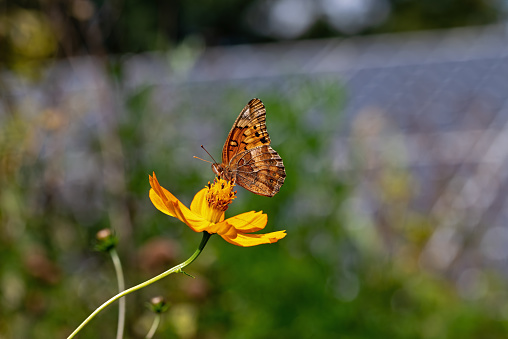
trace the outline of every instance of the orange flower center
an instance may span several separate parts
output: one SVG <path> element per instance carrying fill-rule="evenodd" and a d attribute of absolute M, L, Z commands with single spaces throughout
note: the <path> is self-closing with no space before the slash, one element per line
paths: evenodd
<path fill-rule="evenodd" d="M 233 191 L 234 183 L 227 181 L 223 179 L 215 179 L 213 183 L 214 184 L 208 183 L 208 191 L 206 194 L 206 198 L 207 204 L 210 209 L 211 214 L 207 219 L 215 223 L 219 222 L 224 213 L 228 208 L 229 205 L 235 197 L 236 191 Z"/>

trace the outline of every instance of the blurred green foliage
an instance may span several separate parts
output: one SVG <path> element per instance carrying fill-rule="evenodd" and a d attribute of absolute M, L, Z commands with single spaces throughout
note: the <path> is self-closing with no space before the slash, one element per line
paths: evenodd
<path fill-rule="evenodd" d="M 489 293 L 471 301 L 460 296 L 452 279 L 420 267 L 421 247 L 431 232 L 432 221 L 410 208 L 412 177 L 387 165 L 377 177 L 386 207 L 385 219 L 401 241 L 399 246 L 386 246 L 384 230 L 372 225 L 359 226 L 363 221 L 347 203 L 353 188 L 358 184 L 353 173 L 336 173 L 334 142 L 342 123 L 341 108 L 345 103 L 345 90 L 335 77 L 272 79 L 261 90 L 255 80 L 243 89 L 234 82 L 228 84 L 210 83 L 176 87 L 121 89 L 121 64 L 111 68 L 125 100 L 125 110 L 100 122 L 99 128 L 87 127 L 84 117 L 71 112 L 64 114 L 56 106 L 33 118 L 17 113 L 3 117 L 1 137 L 0 280 L 1 287 L 0 332 L 3 337 L 36 338 L 65 337 L 101 303 L 116 293 L 114 271 L 108 257 L 93 250 L 96 231 L 113 226 L 120 240 L 118 250 L 123 261 L 128 286 L 132 286 L 188 258 L 202 238 L 180 222 L 157 211 L 148 200 L 148 174 L 155 171 L 162 185 L 188 204 L 195 193 L 214 177 L 208 165 L 191 158 L 203 142 L 213 155 L 219 155 L 225 136 L 241 108 L 253 96 L 261 97 L 267 108 L 267 122 L 273 145 L 283 158 L 288 175 L 282 190 L 273 198 L 258 197 L 238 187 L 238 196 L 226 214 L 232 215 L 250 210 L 262 210 L 269 215 L 266 231 L 286 229 L 289 236 L 275 244 L 243 249 L 229 244 L 218 237 L 213 237 L 198 260 L 187 269 L 196 279 L 183 275 L 171 276 L 127 298 L 127 338 L 143 338 L 154 317 L 144 305 L 155 295 L 164 295 L 171 305 L 155 337 L 174 338 L 324 338 L 328 337 L 359 338 L 504 338 L 508 329 L 501 296 L 506 296 L 506 282 L 494 272 L 488 274 Z M 82 332 L 81 337 L 114 337 L 117 311 L 116 304 L 98 316 Z M 68 139 L 80 139 L 73 147 Z M 362 155 L 360 136 L 357 155 Z"/>
<path fill-rule="evenodd" d="M 384 204 L 379 214 L 380 225 L 364 220 L 353 206 L 355 188 L 364 184 L 359 173 L 367 167 L 361 130 L 352 136 L 357 148 L 350 173 L 337 171 L 335 141 L 342 127 L 346 90 L 335 77 L 295 77 L 207 83 L 128 87 L 124 83 L 125 70 L 120 58 L 100 58 L 108 85 L 98 90 L 65 91 L 47 86 L 37 94 L 47 98 L 44 109 L 33 113 L 34 97 L 16 94 L 4 77 L 0 78 L 0 277 L 0 338 L 64 338 L 101 303 L 116 293 L 114 271 L 108 256 L 94 251 L 96 231 L 109 226 L 115 230 L 128 286 L 132 286 L 188 258 L 201 238 L 181 223 L 158 212 L 148 200 L 148 176 L 154 170 L 162 185 L 188 204 L 196 192 L 214 178 L 208 164 L 192 159 L 192 155 L 201 155 L 201 143 L 216 157 L 238 112 L 253 97 L 260 97 L 268 108 L 267 122 L 273 145 L 286 164 L 287 178 L 281 192 L 271 199 L 250 194 L 242 189 L 226 214 L 231 215 L 251 210 L 262 210 L 268 214 L 267 231 L 286 229 L 288 236 L 277 244 L 242 249 L 213 236 L 200 258 L 187 269 L 196 279 L 184 275 L 172 276 L 127 298 L 127 338 L 144 338 L 154 316 L 144 305 L 155 295 L 164 295 L 171 305 L 155 337 L 184 338 L 506 338 L 507 329 L 507 282 L 498 272 L 486 270 L 478 281 L 489 287 L 471 286 L 478 297 L 469 299 L 460 294 L 453 278 L 424 268 L 420 263 L 422 251 L 432 232 L 434 220 L 411 207 L 416 184 L 410 172 L 393 167 L 387 155 L 384 167 L 370 178 Z M 252 2 L 212 1 L 165 3 L 132 0 L 116 3 L 78 0 L 66 2 L 11 1 L 0 3 L 0 69 L 36 78 L 57 58 L 93 54 L 98 56 L 163 49 L 181 53 L 179 68 L 184 69 L 190 47 L 272 40 L 257 36 L 244 25 L 241 13 Z M 493 22 L 497 15 L 485 1 L 392 1 L 393 14 L 384 24 L 363 33 L 440 28 Z M 116 304 L 92 321 L 81 333 L 84 338 L 113 337 L 116 329 Z M 319 23 L 304 37 L 311 38 L 337 35 Z"/>

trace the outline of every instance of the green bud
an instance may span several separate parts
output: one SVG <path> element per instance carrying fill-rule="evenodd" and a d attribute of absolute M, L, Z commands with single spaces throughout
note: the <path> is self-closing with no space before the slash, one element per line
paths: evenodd
<path fill-rule="evenodd" d="M 154 313 L 163 313 L 167 311 L 169 307 L 164 297 L 160 296 L 156 296 L 158 297 L 154 297 L 150 300 L 149 307 Z"/>
<path fill-rule="evenodd" d="M 117 238 L 113 233 L 111 229 L 103 229 L 96 233 L 97 244 L 95 248 L 99 251 L 104 252 L 108 252 L 115 248 L 118 242 Z"/>

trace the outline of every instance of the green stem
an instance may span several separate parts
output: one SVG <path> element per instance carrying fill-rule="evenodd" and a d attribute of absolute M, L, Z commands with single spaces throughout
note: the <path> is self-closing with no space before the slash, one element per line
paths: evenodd
<path fill-rule="evenodd" d="M 145 338 L 146 339 L 152 339 L 159 325 L 161 317 L 160 313 L 157 313 L 153 323 L 150 329 Z"/>
<path fill-rule="evenodd" d="M 69 335 L 67 339 L 71 339 L 89 322 L 99 313 L 104 309 L 115 301 L 122 297 L 147 286 L 173 273 L 183 273 L 182 269 L 192 263 L 200 254 L 204 248 L 211 235 L 205 231 L 203 233 L 203 237 L 200 244 L 198 248 L 191 257 L 182 263 L 152 278 L 144 282 L 119 293 L 104 303 L 99 307 L 92 313 Z"/>
<path fill-rule="evenodd" d="M 118 282 L 118 287 L 119 293 L 125 290 L 125 282 L 121 262 L 117 253 L 114 247 L 110 252 L 111 257 L 114 265 L 117 278 Z M 116 339 L 123 339 L 124 326 L 125 322 L 126 304 L 126 298 L 120 298 L 119 303 L 119 310 L 117 330 L 117 334 Z"/>

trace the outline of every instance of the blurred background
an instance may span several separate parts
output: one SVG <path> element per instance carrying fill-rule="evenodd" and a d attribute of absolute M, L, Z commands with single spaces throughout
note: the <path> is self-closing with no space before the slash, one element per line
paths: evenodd
<path fill-rule="evenodd" d="M 284 159 L 288 178 L 275 198 L 258 197 L 240 188 L 227 216 L 258 209 L 268 213 L 267 231 L 287 230 L 287 237 L 276 244 L 245 248 L 232 246 L 216 235 L 187 271 L 197 278 L 174 275 L 127 297 L 126 338 L 144 338 L 154 317 L 145 305 L 155 295 L 164 295 L 171 305 L 155 338 L 507 338 L 508 330 L 508 42 L 506 21 L 508 2 L 501 0 L 341 0 L 151 1 L 129 0 L 0 0 L 0 338 L 65 338 L 97 307 L 118 291 L 110 257 L 94 250 L 96 232 L 103 228 L 113 228 L 120 239 L 118 247 L 129 288 L 189 258 L 202 238 L 180 222 L 157 211 L 148 199 L 148 175 L 155 171 L 161 184 L 186 203 L 214 177 L 209 164 L 191 158 L 195 155 L 206 158 L 199 145 L 203 144 L 217 159 L 233 121 L 250 98 L 259 97 L 265 104 L 272 145 Z M 97 316 L 81 333 L 80 338 L 113 338 L 116 332 L 117 304 Z"/>

